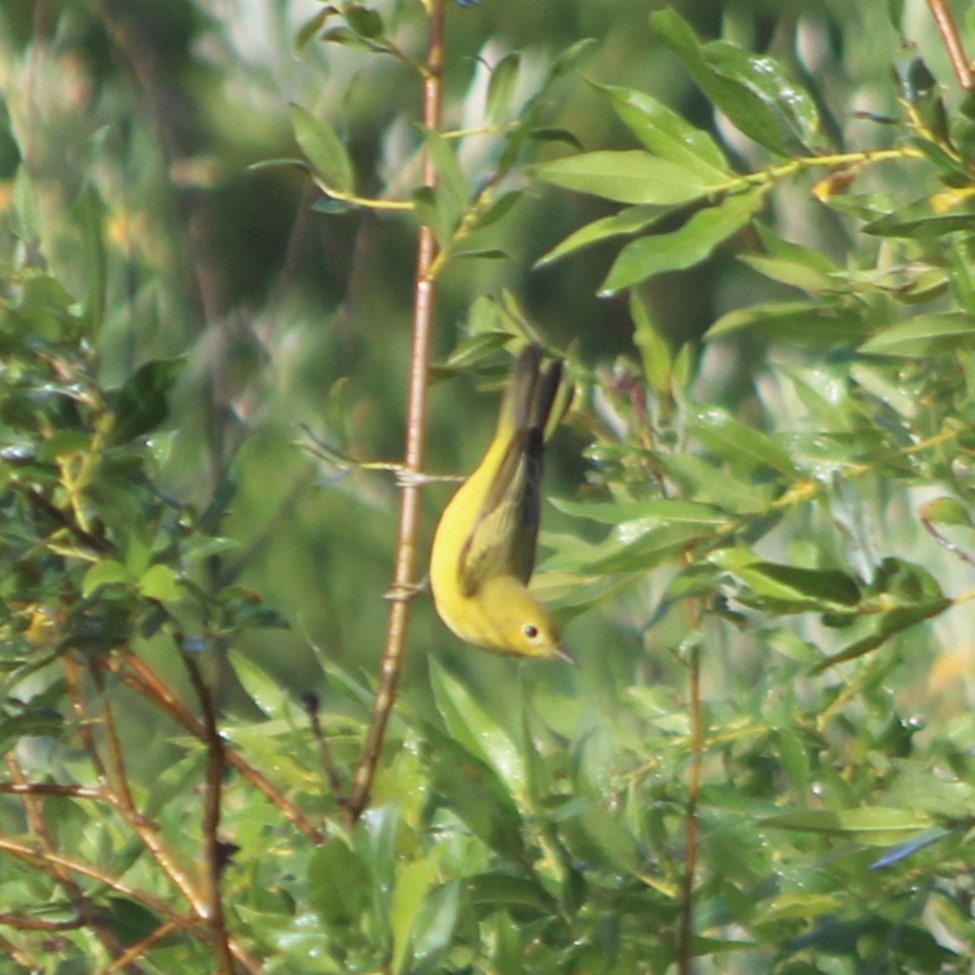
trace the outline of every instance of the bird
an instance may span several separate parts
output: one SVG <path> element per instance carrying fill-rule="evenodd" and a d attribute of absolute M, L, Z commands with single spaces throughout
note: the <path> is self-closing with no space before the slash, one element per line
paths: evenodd
<path fill-rule="evenodd" d="M 535 562 L 540 513 L 544 450 L 547 441 L 567 410 L 571 400 L 571 385 L 565 381 L 563 363 L 556 359 L 543 369 L 543 350 L 538 344 L 528 343 L 519 352 L 500 409 L 495 433 L 481 462 L 448 502 L 436 528 L 430 559 L 430 582 L 437 613 L 449 629 L 464 642 L 500 654 L 578 664 L 563 644 L 555 620 L 528 590 Z"/>

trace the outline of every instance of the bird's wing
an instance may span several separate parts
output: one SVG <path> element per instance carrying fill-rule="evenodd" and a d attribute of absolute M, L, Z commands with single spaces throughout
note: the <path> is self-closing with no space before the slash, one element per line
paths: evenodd
<path fill-rule="evenodd" d="M 467 597 L 475 593 L 485 579 L 511 574 L 526 584 L 534 568 L 535 551 L 540 518 L 540 487 L 542 468 L 542 443 L 540 431 L 533 427 L 512 438 L 507 448 L 485 497 L 484 504 L 461 552 L 459 574 L 460 587 Z"/>

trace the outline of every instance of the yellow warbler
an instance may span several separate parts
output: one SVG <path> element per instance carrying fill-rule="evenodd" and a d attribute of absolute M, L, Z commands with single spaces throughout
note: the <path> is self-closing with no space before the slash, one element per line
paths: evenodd
<path fill-rule="evenodd" d="M 437 611 L 448 628 L 466 642 L 498 653 L 576 663 L 572 655 L 561 646 L 558 629 L 548 613 L 526 589 L 534 567 L 540 511 L 544 445 L 568 407 L 572 388 L 562 382 L 562 363 L 556 360 L 543 373 L 541 347 L 530 343 L 520 353 L 501 406 L 496 431 L 484 458 L 445 508 L 436 531 L 431 554 L 430 581 Z"/>

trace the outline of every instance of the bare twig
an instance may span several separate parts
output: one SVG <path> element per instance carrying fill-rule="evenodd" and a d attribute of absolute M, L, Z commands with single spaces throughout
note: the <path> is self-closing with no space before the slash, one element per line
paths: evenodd
<path fill-rule="evenodd" d="M 309 717 L 313 735 L 319 747 L 323 767 L 326 773 L 331 789 L 339 808 L 344 808 L 348 805 L 334 759 L 330 744 L 322 729 L 321 723 L 318 696 L 311 692 L 304 694 L 302 699 Z"/>
<path fill-rule="evenodd" d="M 89 757 L 98 772 L 104 794 L 118 811 L 152 856 L 163 872 L 201 918 L 205 916 L 205 901 L 191 878 L 174 859 L 155 826 L 139 810 L 131 793 L 124 754 L 112 711 L 105 693 L 105 684 L 103 672 L 93 662 L 90 668 L 92 680 L 102 698 L 102 723 L 106 738 L 111 764 L 109 769 L 103 762 L 88 723 L 83 717 L 84 711 L 74 657 L 67 653 L 65 661 L 73 710 L 79 721 L 79 731 Z"/>
<path fill-rule="evenodd" d="M 403 486 L 397 552 L 386 642 L 379 688 L 375 699 L 372 719 L 355 774 L 348 815 L 352 823 L 356 822 L 367 806 L 388 721 L 395 702 L 411 602 L 417 591 L 415 583 L 420 522 L 420 484 L 408 482 Z M 432 229 L 423 225 L 420 230 L 414 292 L 413 334 L 404 469 L 409 475 L 422 472 L 426 449 L 427 389 L 436 293 L 435 264 L 438 248 Z M 428 130 L 439 131 L 441 124 L 445 0 L 431 0 L 429 8 L 429 36 L 424 78 L 423 124 Z M 424 155 L 424 186 L 434 187 L 438 180 L 430 153 Z"/>
<path fill-rule="evenodd" d="M 204 718 L 205 742 L 208 753 L 203 825 L 203 873 L 205 880 L 205 916 L 211 928 L 211 943 L 214 949 L 218 975 L 233 975 L 234 967 L 229 942 L 221 894 L 221 878 L 224 862 L 219 837 L 223 778 L 225 767 L 225 752 L 218 726 L 212 696 L 196 661 L 190 653 L 183 652 L 182 657 L 198 699 Z"/>
<path fill-rule="evenodd" d="M 959 546 L 952 542 L 937 529 L 932 522 L 924 518 L 920 518 L 921 524 L 936 541 L 962 561 L 971 566 L 975 567 L 975 558 Z"/>
<path fill-rule="evenodd" d="M 946 0 L 928 0 L 929 7 L 940 32 L 960 85 L 967 91 L 971 89 L 973 84 L 973 74 L 954 20 Z"/>
<path fill-rule="evenodd" d="M 24 782 L 18 783 L 0 782 L 0 794 L 48 796 L 53 796 L 110 801 L 103 793 L 101 789 L 83 786 L 48 783 L 36 783 Z"/>
<path fill-rule="evenodd" d="M 71 903 L 76 916 L 101 942 L 113 958 L 118 958 L 124 949 L 113 933 L 99 921 L 94 907 L 82 888 L 73 877 L 70 869 L 62 864 L 48 829 L 39 797 L 33 794 L 22 794 L 22 800 L 32 835 L 36 838 L 40 856 L 43 860 L 46 871 L 61 888 Z M 12 753 L 6 755 L 6 765 L 11 778 L 15 784 L 26 785 L 27 781 L 22 769 Z M 142 975 L 144 969 L 130 962 L 125 969 L 130 975 Z"/>

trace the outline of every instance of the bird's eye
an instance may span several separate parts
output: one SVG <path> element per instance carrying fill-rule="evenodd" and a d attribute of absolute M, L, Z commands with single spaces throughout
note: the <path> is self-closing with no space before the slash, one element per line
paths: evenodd
<path fill-rule="evenodd" d="M 532 624 L 524 624 L 523 631 L 524 635 L 530 640 L 535 640 L 539 634 L 538 628 Z"/>

